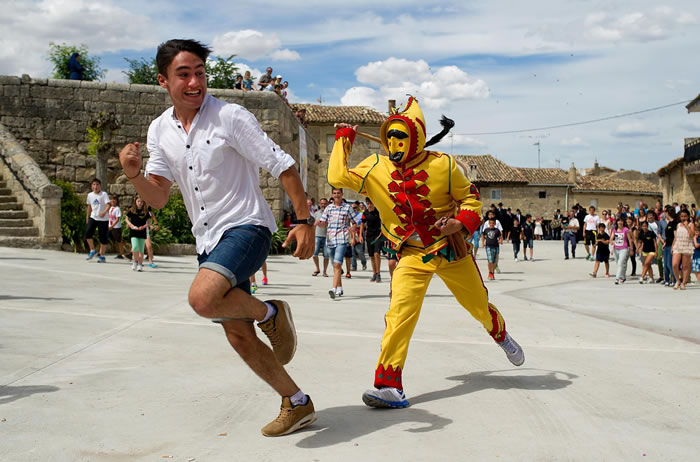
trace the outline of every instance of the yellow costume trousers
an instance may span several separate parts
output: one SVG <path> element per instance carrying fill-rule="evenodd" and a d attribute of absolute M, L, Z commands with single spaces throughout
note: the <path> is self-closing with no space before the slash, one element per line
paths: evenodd
<path fill-rule="evenodd" d="M 382 340 L 381 350 L 375 375 L 375 387 L 392 387 L 403 389 L 401 377 L 411 337 L 416 326 L 427 289 L 434 273 L 441 278 L 460 304 L 475 318 L 479 321 L 494 340 L 500 343 L 505 337 L 506 331 L 505 322 L 496 307 L 488 302 L 488 294 L 475 261 L 470 255 L 458 261 L 448 262 L 443 256 L 437 256 L 424 263 L 422 258 L 426 255 L 422 250 L 403 245 L 401 257 L 392 277 L 392 295 L 390 307 L 385 317 L 386 328 Z"/>

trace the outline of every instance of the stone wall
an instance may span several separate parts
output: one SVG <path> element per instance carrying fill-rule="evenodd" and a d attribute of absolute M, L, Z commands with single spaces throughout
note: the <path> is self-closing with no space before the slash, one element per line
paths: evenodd
<path fill-rule="evenodd" d="M 693 203 L 700 204 L 700 175 L 686 175 L 684 162 L 680 162 L 674 169 L 660 177 L 660 185 L 663 192 L 664 200 L 664 204 L 670 204 L 674 202 L 685 203 L 689 205 Z"/>
<path fill-rule="evenodd" d="M 122 174 L 118 160 L 118 153 L 126 143 L 138 140 L 141 144 L 144 156 L 148 154 L 144 147 L 149 123 L 171 105 L 167 92 L 158 86 L 136 85 L 48 79 L 32 79 L 26 76 L 0 76 L 0 120 L 51 180 L 59 179 L 71 182 L 79 194 L 86 195 L 89 190 L 89 183 L 95 175 L 96 160 L 88 154 L 87 124 L 102 112 L 115 114 L 121 128 L 112 131 L 107 170 L 108 192 L 119 195 L 123 206 L 130 205 L 135 191 Z M 255 115 L 266 133 L 299 163 L 299 124 L 288 106 L 274 93 L 210 89 L 209 93 L 224 100 L 243 105 Z M 276 216 L 281 219 L 286 197 L 278 180 L 261 171 L 260 182 L 264 194 Z M 318 143 L 307 133 L 306 145 L 309 159 L 313 159 L 318 153 Z M 313 168 L 308 173 L 308 184 L 315 195 L 318 182 L 317 169 Z"/>
<path fill-rule="evenodd" d="M 481 186 L 479 189 L 484 212 L 489 209 L 490 205 L 502 202 L 505 208 L 510 207 L 514 213 L 519 208 L 523 214 L 530 214 L 535 217 L 544 217 L 547 219 L 552 216 L 556 209 L 565 210 L 566 204 L 566 188 L 557 186 L 541 186 L 519 185 L 503 184 L 505 185 L 495 185 Z M 492 190 L 500 190 L 500 199 L 491 199 Z M 545 192 L 545 198 L 539 198 L 540 190 Z"/>

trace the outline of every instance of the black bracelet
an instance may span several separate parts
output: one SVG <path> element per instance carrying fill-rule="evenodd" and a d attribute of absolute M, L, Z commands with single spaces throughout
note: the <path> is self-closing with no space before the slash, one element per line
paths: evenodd
<path fill-rule="evenodd" d="M 126 175 L 126 172 L 124 172 L 127 179 L 130 180 L 135 178 L 141 175 L 141 171 L 139 170 L 138 174 L 132 177 L 128 177 L 130 176 Z"/>

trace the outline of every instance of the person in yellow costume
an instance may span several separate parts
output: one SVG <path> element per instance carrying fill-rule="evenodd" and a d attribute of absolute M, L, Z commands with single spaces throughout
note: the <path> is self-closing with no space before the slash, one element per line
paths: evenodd
<path fill-rule="evenodd" d="M 472 234 L 481 224 L 478 189 L 467 180 L 452 156 L 424 149 L 435 144 L 447 134 L 454 123 L 443 116 L 443 131 L 426 143 L 426 131 L 424 117 L 416 99 L 411 96 L 404 108 L 394 111 L 380 127 L 381 143 L 388 156 L 371 155 L 352 168 L 347 165 L 357 128 L 346 124 L 339 125 L 329 163 L 328 182 L 335 188 L 348 188 L 370 197 L 382 218 L 382 233 L 393 251 L 401 257 L 392 279 L 392 296 L 389 309 L 385 316 L 386 326 L 381 345 L 381 351 L 375 372 L 374 387 L 363 394 L 363 402 L 371 407 L 402 408 L 409 405 L 403 390 L 402 374 L 410 342 L 430 280 L 435 273 L 442 279 L 461 305 L 482 324 L 491 337 L 502 347 L 512 364 L 519 366 L 524 363 L 524 352 L 506 331 L 505 321 L 495 306 L 488 301 L 488 294 L 468 243 L 466 258 L 459 258 L 459 252 L 448 243 L 448 236 L 457 233 L 460 240 Z"/>

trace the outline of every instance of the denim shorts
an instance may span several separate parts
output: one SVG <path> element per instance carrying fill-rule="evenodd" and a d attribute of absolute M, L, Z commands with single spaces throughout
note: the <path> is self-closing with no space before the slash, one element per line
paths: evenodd
<path fill-rule="evenodd" d="M 485 249 L 487 255 L 487 259 L 488 263 L 496 263 L 500 248 L 498 247 L 490 247 L 486 246 Z"/>
<path fill-rule="evenodd" d="M 523 249 L 525 249 L 529 248 L 534 249 L 534 240 L 532 239 L 525 239 L 521 242 L 523 242 Z"/>
<path fill-rule="evenodd" d="M 346 255 L 346 249 L 350 246 L 346 243 L 333 247 L 328 247 L 328 251 L 329 255 L 333 257 L 333 263 L 342 263 L 343 259 Z"/>
<path fill-rule="evenodd" d="M 328 249 L 326 245 L 326 237 L 320 236 L 316 236 L 315 239 L 315 250 L 313 256 L 317 256 L 322 253 L 324 258 L 328 259 L 328 253 L 329 255 Z"/>
<path fill-rule="evenodd" d="M 230 282 L 232 287 L 238 287 L 250 294 L 250 287 L 249 277 L 261 268 L 267 257 L 270 248 L 271 234 L 268 228 L 254 225 L 244 225 L 227 229 L 220 240 L 210 254 L 204 253 L 198 255 L 199 269 L 205 268 L 216 272 L 227 278 Z"/>

